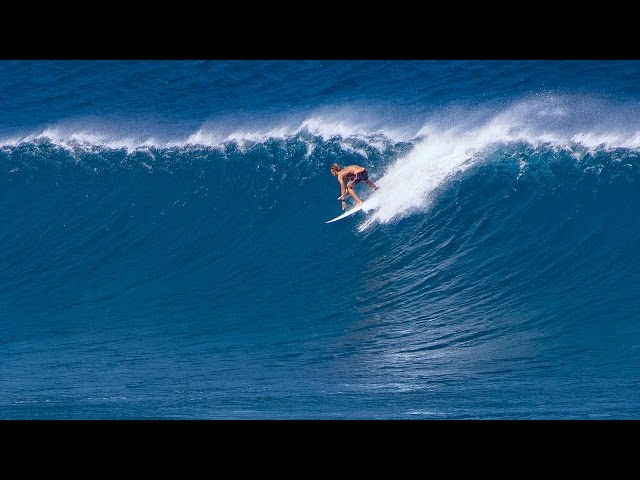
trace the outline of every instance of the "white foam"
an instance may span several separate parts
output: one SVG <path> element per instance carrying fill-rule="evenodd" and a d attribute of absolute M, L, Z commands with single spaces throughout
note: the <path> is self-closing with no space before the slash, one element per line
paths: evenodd
<path fill-rule="evenodd" d="M 252 119 L 247 116 L 219 118 L 205 123 L 195 130 L 176 137 L 176 129 L 164 134 L 146 125 L 130 125 L 98 119 L 63 122 L 23 135 L 13 134 L 0 141 L 0 147 L 14 147 L 24 143 L 46 140 L 69 150 L 123 149 L 130 153 L 140 149 L 194 147 L 222 148 L 231 141 L 243 148 L 272 139 L 283 140 L 297 136 L 307 143 L 308 155 L 313 152 L 315 140 L 307 136 L 318 137 L 324 141 L 339 139 L 341 147 L 366 158 L 367 151 L 360 142 L 381 152 L 391 144 L 409 142 L 415 145 L 414 150 L 400 159 L 378 179 L 388 190 L 395 190 L 395 182 L 407 177 L 408 192 L 399 187 L 377 212 L 378 221 L 387 221 L 403 213 L 407 209 L 391 207 L 395 202 L 406 204 L 408 208 L 425 208 L 430 194 L 449 174 L 467 166 L 484 148 L 493 143 L 526 142 L 534 146 L 545 144 L 571 149 L 578 145 L 591 150 L 601 148 L 623 148 L 640 149 L 640 104 L 627 101 L 620 103 L 593 96 L 544 93 L 518 99 L 507 106 L 484 105 L 470 107 L 463 105 L 451 106 L 426 112 L 422 124 L 416 124 L 416 115 L 403 115 L 371 106 L 330 106 L 307 113 L 275 118 Z M 429 180 L 417 180 L 422 174 Z"/>
<path fill-rule="evenodd" d="M 418 133 L 426 138 L 417 142 L 412 151 L 399 158 L 380 175 L 370 171 L 372 180 L 381 188 L 370 196 L 368 212 L 374 211 L 358 226 L 361 231 L 376 223 L 386 223 L 403 218 L 412 212 L 425 212 L 432 204 L 434 192 L 454 174 L 461 172 L 483 160 L 483 153 L 491 146 L 516 142 L 525 142 L 535 147 L 545 144 L 571 150 L 571 144 L 579 144 L 587 149 L 606 148 L 640 148 L 640 122 L 631 114 L 636 112 L 637 106 L 621 116 L 627 121 L 621 122 L 620 111 L 611 112 L 608 104 L 595 100 L 591 103 L 574 103 L 572 97 L 541 97 L 535 96 L 517 102 L 491 116 L 485 116 L 480 124 L 472 125 L 468 118 L 462 117 L 455 123 L 448 117 L 446 122 L 430 121 Z"/>
<path fill-rule="evenodd" d="M 324 141 L 327 141 L 337 137 L 359 139 L 367 142 L 378 149 L 382 149 L 381 139 L 385 137 L 389 141 L 395 143 L 403 141 L 410 141 L 415 138 L 416 134 L 414 130 L 403 126 L 401 122 L 394 128 L 379 122 L 368 121 L 365 119 L 333 117 L 327 114 L 323 115 L 316 114 L 304 120 L 296 130 L 296 134 L 302 131 L 307 131 L 313 135 L 318 136 Z"/>
<path fill-rule="evenodd" d="M 452 173 L 462 171 L 474 164 L 474 156 L 478 148 L 489 143 L 485 130 L 474 133 L 466 132 L 462 134 L 450 130 L 438 133 L 432 133 L 424 140 L 416 145 L 412 151 L 400 158 L 383 173 L 381 177 L 375 179 L 375 172 L 370 172 L 370 176 L 379 189 L 369 197 L 370 210 L 376 210 L 361 225 L 359 229 L 363 230 L 375 222 L 386 223 L 405 216 L 411 212 L 425 209 L 430 205 L 431 195 Z"/>

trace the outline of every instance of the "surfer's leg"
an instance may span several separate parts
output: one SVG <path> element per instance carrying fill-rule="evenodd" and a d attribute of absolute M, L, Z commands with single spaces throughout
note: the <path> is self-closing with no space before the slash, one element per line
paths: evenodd
<path fill-rule="evenodd" d="M 348 192 L 356 202 L 356 204 L 361 204 L 362 202 L 356 193 L 354 188 L 352 187 L 347 187 Z"/>
<path fill-rule="evenodd" d="M 373 182 L 367 179 L 368 180 L 365 180 L 368 186 L 375 190 L 379 189 L 378 188 Z"/>

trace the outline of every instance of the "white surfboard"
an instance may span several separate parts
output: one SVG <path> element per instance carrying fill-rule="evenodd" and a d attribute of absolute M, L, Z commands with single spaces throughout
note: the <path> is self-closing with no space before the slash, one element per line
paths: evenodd
<path fill-rule="evenodd" d="M 364 205 L 364 201 L 362 204 L 356 206 L 349 209 L 337 217 L 325 222 L 326 224 L 330 223 L 343 219 L 352 215 L 356 213 L 362 209 Z"/>

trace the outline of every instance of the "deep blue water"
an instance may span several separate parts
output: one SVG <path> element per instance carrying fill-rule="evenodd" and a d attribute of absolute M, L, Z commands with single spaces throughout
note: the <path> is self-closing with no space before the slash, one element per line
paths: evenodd
<path fill-rule="evenodd" d="M 640 419 L 640 61 L 320 61 L 114 61 L 5 61 L 0 61 L 0 397 L 1 419 Z M 369 206 L 365 212 L 331 225 L 324 222 L 340 214 L 339 185 L 329 172 L 331 163 L 366 165 L 379 191 L 356 187 Z"/>

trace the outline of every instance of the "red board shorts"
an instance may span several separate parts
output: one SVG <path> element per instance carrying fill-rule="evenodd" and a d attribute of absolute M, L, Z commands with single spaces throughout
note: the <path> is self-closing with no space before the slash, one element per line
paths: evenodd
<path fill-rule="evenodd" d="M 359 172 L 355 175 L 350 176 L 349 180 L 347 184 L 347 188 L 351 188 L 352 187 L 358 183 L 363 180 L 367 180 L 368 178 L 368 173 L 366 169 L 365 169 L 360 172 Z"/>

